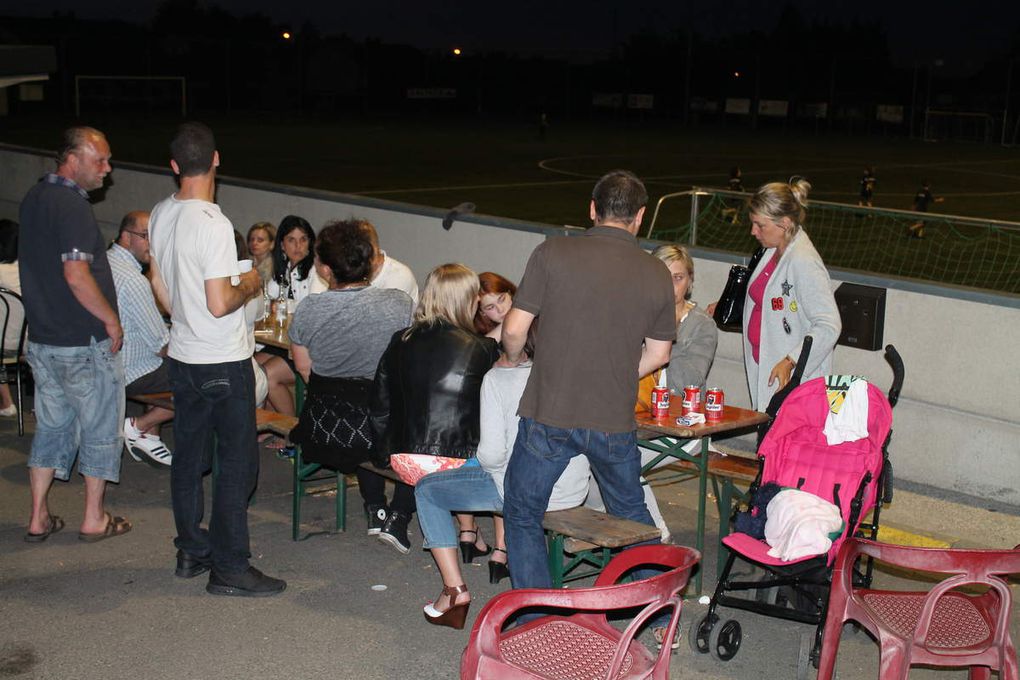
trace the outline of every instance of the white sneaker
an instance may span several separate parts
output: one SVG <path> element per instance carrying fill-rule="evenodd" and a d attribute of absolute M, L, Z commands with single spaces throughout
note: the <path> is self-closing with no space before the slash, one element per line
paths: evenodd
<path fill-rule="evenodd" d="M 134 418 L 129 417 L 125 419 L 123 431 L 124 431 L 124 443 L 126 449 L 133 459 L 140 462 L 142 460 L 132 449 L 132 445 L 144 434 L 134 426 Z"/>
<path fill-rule="evenodd" d="M 18 412 L 16 404 L 12 403 L 7 407 L 0 410 L 0 416 L 7 417 L 12 417 L 16 416 Z"/>
<path fill-rule="evenodd" d="M 140 456 L 144 456 L 156 463 L 167 466 L 170 466 L 172 462 L 172 453 L 164 444 L 159 437 L 142 433 L 139 437 L 129 444 L 129 451 L 136 460 L 141 460 Z"/>

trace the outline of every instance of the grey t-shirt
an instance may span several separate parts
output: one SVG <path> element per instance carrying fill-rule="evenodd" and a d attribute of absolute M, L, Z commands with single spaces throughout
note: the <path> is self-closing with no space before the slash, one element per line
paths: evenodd
<path fill-rule="evenodd" d="M 380 359 L 394 333 L 410 325 L 413 308 L 412 299 L 402 290 L 366 287 L 331 290 L 308 296 L 298 305 L 290 325 L 289 334 L 291 342 L 306 347 L 312 361 L 312 372 L 325 377 L 370 378 L 374 376 Z"/>

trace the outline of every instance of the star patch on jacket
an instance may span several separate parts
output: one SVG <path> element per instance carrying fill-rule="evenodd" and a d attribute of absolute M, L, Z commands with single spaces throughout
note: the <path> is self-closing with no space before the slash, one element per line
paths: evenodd
<path fill-rule="evenodd" d="M 782 295 L 787 297 L 790 296 L 793 286 L 786 279 L 781 285 L 782 291 Z"/>

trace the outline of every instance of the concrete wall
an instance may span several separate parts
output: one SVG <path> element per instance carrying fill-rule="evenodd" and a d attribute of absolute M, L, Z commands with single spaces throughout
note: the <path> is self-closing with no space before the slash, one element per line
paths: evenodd
<path fill-rule="evenodd" d="M 906 384 L 894 414 L 895 432 L 891 449 L 897 477 L 1020 506 L 1020 361 L 1013 350 L 1020 333 L 1020 297 L 979 292 L 833 271 L 834 286 L 846 281 L 888 288 L 884 342 L 897 345 L 906 365 Z M 479 271 L 494 270 L 516 280 L 521 276 L 530 251 L 547 236 L 565 231 L 554 227 L 485 216 L 469 216 L 446 231 L 440 226 L 445 211 L 360 197 L 223 178 L 217 195 L 225 213 L 243 233 L 254 221 L 278 221 L 289 212 L 302 215 L 317 227 L 329 219 L 357 216 L 371 220 L 378 228 L 383 247 L 391 255 L 409 265 L 421 280 L 432 266 L 458 260 Z M 176 188 L 168 171 L 127 164 L 117 164 L 112 185 L 94 208 L 105 232 L 112 236 L 121 216 L 131 209 L 147 209 Z M 0 216 L 16 219 L 19 200 L 37 178 L 52 168 L 52 161 L 29 150 L 0 148 Z M 729 403 L 746 406 L 749 402 L 743 370 L 739 335 L 721 333 L 717 357 L 708 381 L 725 389 Z M 738 257 L 698 250 L 694 298 L 704 305 L 716 298 L 723 287 L 730 266 Z M 891 382 L 891 372 L 879 353 L 837 347 L 834 371 L 866 375 L 885 390 Z"/>

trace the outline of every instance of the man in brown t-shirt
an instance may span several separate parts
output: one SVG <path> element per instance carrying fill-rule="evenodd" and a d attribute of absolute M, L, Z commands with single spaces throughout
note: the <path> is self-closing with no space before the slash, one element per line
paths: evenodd
<path fill-rule="evenodd" d="M 554 484 L 572 457 L 585 454 L 590 461 L 610 514 L 653 525 L 643 497 L 633 411 L 639 379 L 668 362 L 676 325 L 671 277 L 664 264 L 639 248 L 636 239 L 648 194 L 639 179 L 628 171 L 613 171 L 602 177 L 594 188 L 590 211 L 594 226 L 581 236 L 551 238 L 533 251 L 511 309 L 503 323 L 502 338 L 504 353 L 496 366 L 515 366 L 524 361 L 523 344 L 534 319 L 541 318 L 536 330 L 534 364 L 519 407 L 520 427 L 505 478 L 504 514 L 511 576 L 514 588 L 551 587 L 541 522 Z"/>

